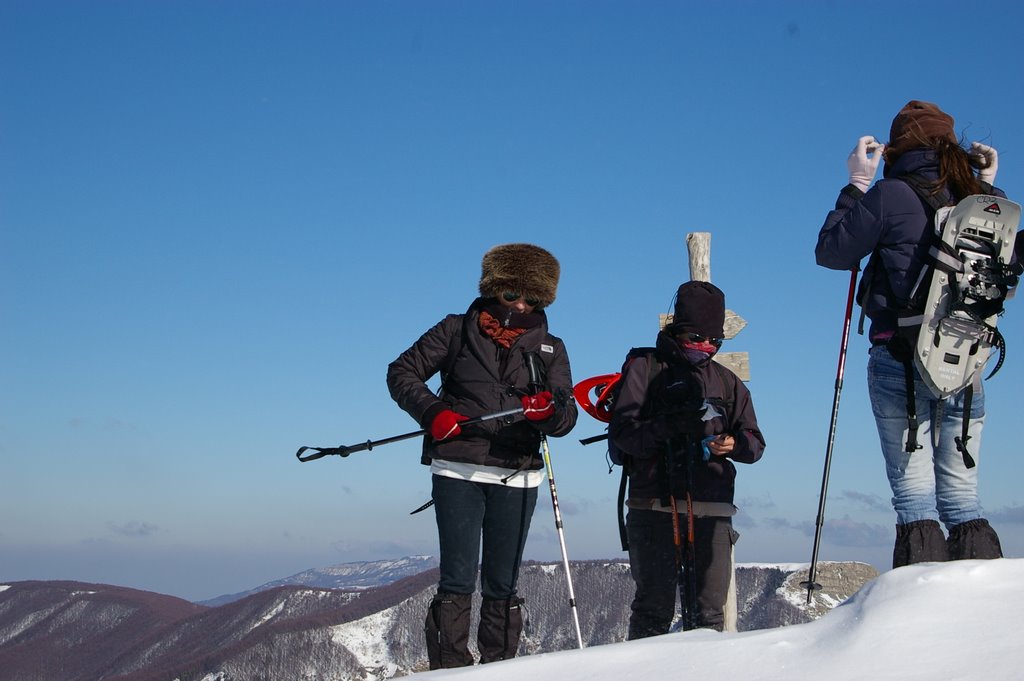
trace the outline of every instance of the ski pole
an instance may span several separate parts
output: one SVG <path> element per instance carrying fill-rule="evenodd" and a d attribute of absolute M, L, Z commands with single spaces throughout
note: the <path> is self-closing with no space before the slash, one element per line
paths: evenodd
<path fill-rule="evenodd" d="M 557 497 L 557 492 L 546 434 L 541 433 L 541 449 L 550 490 L 556 529 L 559 540 L 563 564 L 566 575 L 570 608 L 573 619 L 579 650 L 584 648 L 566 545 L 564 535 L 562 519 Z M 543 387 L 543 383 L 536 353 L 529 352 L 524 354 L 530 378 L 530 392 L 535 392 Z"/>
<path fill-rule="evenodd" d="M 821 585 L 815 582 L 816 568 L 824 519 L 824 512 L 839 406 L 845 368 L 845 364 L 856 286 L 857 270 L 853 270 L 851 274 L 843 327 L 831 415 L 828 434 L 824 466 L 817 513 L 812 555 L 807 580 L 800 585 L 807 588 L 807 605 L 811 605 L 813 590 L 821 589 Z"/>
<path fill-rule="evenodd" d="M 376 447 L 424 435 L 428 431 L 424 429 L 376 440 L 367 440 L 366 442 L 352 445 L 326 448 L 322 448 L 307 446 L 300 447 L 296 453 L 296 456 L 300 462 L 312 461 L 330 455 L 345 457 L 354 452 L 371 450 Z M 521 407 L 472 418 L 459 422 L 460 427 L 476 424 L 495 419 L 522 413 L 524 409 Z M 311 451 L 315 453 L 302 456 L 305 451 Z"/>
<path fill-rule="evenodd" d="M 697 624 L 697 603 L 695 549 L 695 533 L 692 498 L 692 458 L 688 446 L 685 453 L 684 475 L 686 510 L 686 545 L 683 549 L 683 535 L 679 515 L 679 502 L 675 494 L 674 474 L 678 464 L 677 453 L 670 443 L 667 447 L 667 456 L 666 461 L 669 480 L 672 527 L 677 571 L 677 585 L 683 629 L 687 631 L 695 629 Z"/>

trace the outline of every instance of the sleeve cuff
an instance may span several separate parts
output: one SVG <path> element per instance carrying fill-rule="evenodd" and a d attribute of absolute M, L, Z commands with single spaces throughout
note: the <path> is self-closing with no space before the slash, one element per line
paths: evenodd
<path fill-rule="evenodd" d="M 433 421 L 439 413 L 449 408 L 447 404 L 439 401 L 430 406 L 424 413 L 420 420 L 420 425 L 428 431 Z"/>
<path fill-rule="evenodd" d="M 851 183 L 845 186 L 839 194 L 847 196 L 855 200 L 858 200 L 864 196 L 865 192 L 855 185 Z"/>

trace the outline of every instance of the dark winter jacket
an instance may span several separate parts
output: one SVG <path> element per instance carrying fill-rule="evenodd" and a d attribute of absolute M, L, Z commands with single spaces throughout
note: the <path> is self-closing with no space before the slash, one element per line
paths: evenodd
<path fill-rule="evenodd" d="M 685 493 L 685 465 L 689 454 L 692 474 L 691 497 L 696 501 L 733 503 L 736 470 L 731 460 L 752 464 L 761 458 L 765 443 L 758 426 L 750 394 L 739 378 L 726 368 L 710 360 L 694 366 L 685 358 L 677 341 L 665 331 L 658 335 L 655 355 L 636 357 L 624 367 L 621 390 L 617 396 L 608 435 L 613 444 L 628 456 L 626 464 L 629 475 L 629 503 L 664 499 L 671 493 L 681 500 Z M 724 433 L 735 437 L 735 450 L 725 457 L 711 455 L 705 463 L 700 446 L 701 438 Z M 720 414 L 695 425 L 699 431 L 692 434 L 673 434 L 668 422 L 690 420 L 708 403 Z M 658 362 L 659 368 L 652 383 L 649 361 Z"/>
<path fill-rule="evenodd" d="M 924 149 L 907 151 L 885 170 L 885 175 L 865 194 L 851 184 L 844 187 L 820 231 L 815 253 L 818 265 L 837 270 L 856 270 L 864 256 L 871 255 L 860 282 L 858 297 L 871 324 L 869 335 L 873 340 L 887 338 L 896 330 L 898 312 L 904 307 L 923 268 L 933 232 L 933 215 L 912 188 L 899 178 L 917 174 L 932 183 L 939 178 L 938 160 L 934 152 Z M 994 195 L 1005 197 L 1002 191 L 993 188 Z M 945 197 L 949 203 L 953 199 L 947 191 Z"/>
<path fill-rule="evenodd" d="M 460 436 L 435 443 L 427 437 L 424 464 L 431 458 L 511 469 L 537 469 L 544 466 L 539 454 L 540 434 L 563 436 L 572 429 L 577 419 L 577 409 L 571 398 L 572 382 L 568 357 L 562 340 L 548 333 L 544 312 L 536 309 L 532 314 L 541 316 L 540 324 L 524 332 L 509 349 L 503 348 L 481 332 L 478 322 L 480 312 L 487 299 L 477 298 L 465 314 L 448 316 L 424 334 L 388 366 L 387 383 L 393 400 L 427 430 L 437 413 L 449 408 L 460 414 L 472 418 L 522 407 L 521 397 L 529 392 L 529 377 L 524 358 L 524 352 L 536 352 L 546 368 L 546 387 L 555 395 L 556 411 L 550 419 L 539 422 L 525 421 L 521 415 L 503 417 L 464 427 Z M 446 375 L 439 395 L 435 395 L 426 385 L 427 380 L 439 372 Z"/>

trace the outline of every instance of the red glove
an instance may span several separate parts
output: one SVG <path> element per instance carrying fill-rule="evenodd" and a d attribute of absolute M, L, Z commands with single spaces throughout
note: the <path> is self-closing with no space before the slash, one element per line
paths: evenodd
<path fill-rule="evenodd" d="M 439 441 L 454 437 L 461 433 L 461 428 L 459 422 L 468 420 L 469 417 L 456 413 L 450 409 L 446 409 L 435 416 L 430 425 L 430 433 L 434 440 Z"/>
<path fill-rule="evenodd" d="M 525 418 L 531 421 L 542 421 L 548 419 L 554 414 L 555 408 L 552 393 L 548 391 L 544 391 L 533 395 L 529 395 L 522 397 Z"/>

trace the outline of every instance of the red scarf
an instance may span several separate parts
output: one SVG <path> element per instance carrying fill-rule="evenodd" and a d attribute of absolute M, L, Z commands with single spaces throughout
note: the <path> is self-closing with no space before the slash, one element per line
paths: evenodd
<path fill-rule="evenodd" d="M 510 348 L 519 336 L 526 332 L 526 328 L 503 327 L 498 319 L 485 310 L 482 310 L 479 314 L 479 325 L 481 332 L 506 349 Z"/>

